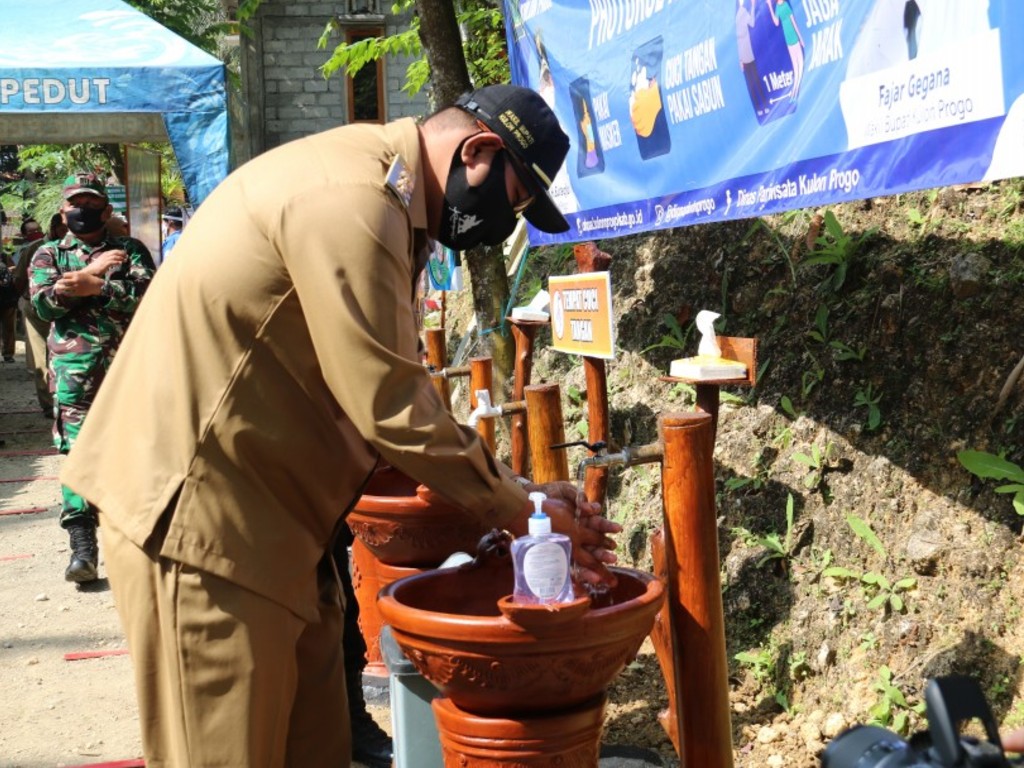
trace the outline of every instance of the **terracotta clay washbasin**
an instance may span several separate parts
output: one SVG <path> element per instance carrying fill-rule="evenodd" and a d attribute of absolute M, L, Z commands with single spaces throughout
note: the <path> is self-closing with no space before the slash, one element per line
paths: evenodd
<path fill-rule="evenodd" d="M 432 491 L 393 467 L 383 466 L 376 471 L 347 520 L 352 531 L 380 561 L 389 565 L 407 567 L 436 567 L 455 551 L 475 552 L 478 541 L 490 529 L 467 511 L 451 504 Z"/>
<path fill-rule="evenodd" d="M 665 597 L 663 584 L 651 574 L 626 568 L 612 568 L 618 579 L 618 585 L 589 604 L 586 598 L 565 604 L 565 612 L 545 606 L 511 607 L 503 599 L 513 591 L 513 574 L 510 559 L 497 565 L 470 563 L 457 568 L 441 569 L 403 578 L 382 589 L 377 607 L 401 648 L 418 670 L 458 707 L 470 713 L 487 716 L 511 716 L 561 711 L 595 699 L 634 656 L 651 628 Z"/>

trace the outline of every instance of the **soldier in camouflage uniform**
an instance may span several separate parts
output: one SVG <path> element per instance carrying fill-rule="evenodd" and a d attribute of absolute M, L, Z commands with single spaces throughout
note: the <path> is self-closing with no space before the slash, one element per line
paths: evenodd
<path fill-rule="evenodd" d="M 32 304 L 41 319 L 52 322 L 48 345 L 50 360 L 50 385 L 54 398 L 54 438 L 56 447 L 64 454 L 70 450 L 138 304 L 156 269 L 151 256 L 144 244 L 132 237 L 116 237 L 108 234 L 106 224 L 112 213 L 103 183 L 93 174 L 80 173 L 69 177 L 65 183 L 61 213 L 69 231 L 62 239 L 45 243 L 34 252 L 31 265 L 30 293 Z M 65 579 L 80 583 L 96 580 L 98 556 L 95 512 L 82 497 L 63 485 L 60 524 L 69 532 L 72 552 Z"/>

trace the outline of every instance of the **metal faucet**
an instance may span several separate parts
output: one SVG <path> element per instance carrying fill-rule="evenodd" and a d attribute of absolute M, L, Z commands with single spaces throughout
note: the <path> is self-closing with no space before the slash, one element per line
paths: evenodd
<path fill-rule="evenodd" d="M 586 458 L 579 463 L 577 471 L 577 482 L 582 484 L 587 468 L 593 468 L 617 466 L 627 467 L 645 463 L 651 463 L 661 461 L 663 454 L 663 447 L 660 442 L 639 446 L 624 446 L 620 451 L 613 453 L 607 453 L 607 444 L 604 440 L 591 443 L 581 440 L 551 445 L 552 450 L 574 446 L 584 446 L 595 455 Z"/>

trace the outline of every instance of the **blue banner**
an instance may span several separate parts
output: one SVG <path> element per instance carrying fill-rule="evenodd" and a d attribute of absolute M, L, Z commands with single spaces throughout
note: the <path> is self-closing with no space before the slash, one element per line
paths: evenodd
<path fill-rule="evenodd" d="M 120 0 L 0 0 L 0 120 L 5 113 L 42 113 L 60 120 L 62 115 L 90 113 L 161 113 L 191 200 L 197 206 L 228 173 L 227 103 L 224 64 Z"/>
<path fill-rule="evenodd" d="M 532 244 L 599 239 L 660 229 L 755 216 L 925 188 L 1024 175 L 1024 3 L 1017 0 L 587 0 L 504 0 L 513 82 L 535 88 L 553 108 L 572 142 L 569 154 L 550 191 L 572 227 L 560 236 L 529 229 Z"/>

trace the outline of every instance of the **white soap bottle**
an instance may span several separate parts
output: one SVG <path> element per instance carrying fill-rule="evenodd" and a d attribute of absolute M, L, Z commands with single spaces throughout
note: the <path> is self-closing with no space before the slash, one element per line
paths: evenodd
<path fill-rule="evenodd" d="M 546 497 L 544 493 L 535 492 L 528 494 L 535 510 L 528 520 L 528 535 L 514 540 L 511 548 L 515 577 L 513 601 L 517 603 L 548 604 L 573 601 L 574 597 L 570 566 L 572 547 L 570 538 L 563 534 L 552 532 L 551 519 L 542 511 L 542 504 Z"/>

